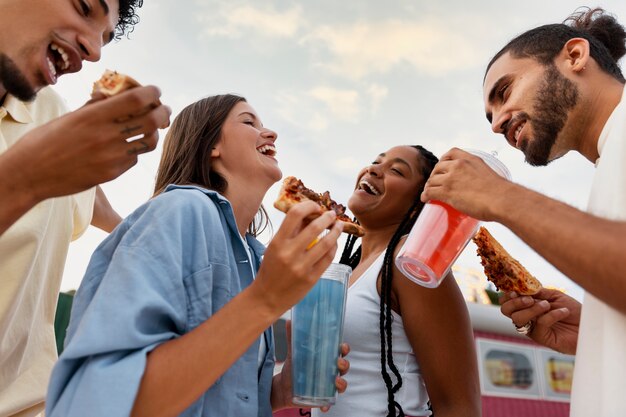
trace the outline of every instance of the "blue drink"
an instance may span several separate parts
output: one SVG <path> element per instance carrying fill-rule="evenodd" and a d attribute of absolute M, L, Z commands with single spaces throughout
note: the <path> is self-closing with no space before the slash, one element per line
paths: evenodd
<path fill-rule="evenodd" d="M 322 277 L 301 302 L 292 308 L 292 361 L 293 401 L 298 404 L 310 406 L 334 405 L 336 392 L 335 379 L 338 373 L 337 363 L 340 353 L 340 346 L 342 339 L 344 313 L 347 284 L 351 269 L 344 265 L 332 264 Z"/>

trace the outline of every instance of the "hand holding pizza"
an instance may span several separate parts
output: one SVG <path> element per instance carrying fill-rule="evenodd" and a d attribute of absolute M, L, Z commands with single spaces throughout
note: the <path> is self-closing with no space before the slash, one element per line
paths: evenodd
<path fill-rule="evenodd" d="M 17 170 L 21 177 L 14 179 L 25 189 L 29 190 L 35 199 L 42 199 L 75 193 L 115 178 L 136 164 L 138 155 L 153 150 L 156 146 L 158 139 L 158 129 L 168 124 L 171 111 L 167 106 L 161 105 L 154 107 L 160 96 L 160 91 L 154 86 L 135 88 L 120 95 L 88 104 L 79 109 L 32 130 L 24 136 L 17 146 L 12 147 L 8 152 L 17 153 L 15 160 L 22 160 L 29 166 L 38 168 L 30 170 Z M 130 143 L 128 138 L 137 138 Z"/>
<path fill-rule="evenodd" d="M 287 214 L 278 231 L 265 252 L 263 260 L 253 285 L 259 290 L 258 294 L 262 298 L 261 303 L 269 306 L 271 310 L 281 314 L 302 299 L 318 280 L 323 272 L 331 264 L 337 249 L 337 240 L 343 228 L 342 222 L 336 220 L 336 213 L 329 211 L 323 213 L 310 222 L 305 219 L 321 212 L 319 206 L 313 202 L 307 201 L 294 206 Z M 331 229 L 316 244 L 310 247 L 310 243 L 316 239 L 327 228 Z"/>
<path fill-rule="evenodd" d="M 500 299 L 502 313 L 511 319 L 516 326 L 522 326 L 530 321 L 534 323 L 528 336 L 536 342 L 551 349 L 568 354 L 575 354 L 576 350 L 581 311 L 581 305 L 578 301 L 558 290 L 543 288 L 538 293 L 531 296 L 520 296 L 514 292 L 503 294 Z"/>

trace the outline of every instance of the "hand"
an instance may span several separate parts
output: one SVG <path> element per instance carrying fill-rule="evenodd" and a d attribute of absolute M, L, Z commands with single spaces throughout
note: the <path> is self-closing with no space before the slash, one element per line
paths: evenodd
<path fill-rule="evenodd" d="M 285 361 L 280 373 L 274 377 L 272 388 L 272 408 L 276 410 L 284 408 L 294 408 L 301 407 L 292 402 L 293 391 L 292 386 L 292 374 L 291 370 L 292 364 L 291 339 L 291 320 L 285 321 L 287 345 L 288 349 Z M 340 375 L 336 377 L 335 384 L 339 394 L 344 393 L 347 387 L 347 381 L 341 377 L 349 371 L 349 362 L 345 358 L 348 354 L 350 349 L 348 344 L 342 342 L 341 347 L 341 354 L 337 364 Z M 328 406 L 319 408 L 324 412 L 328 411 L 331 408 Z"/>
<path fill-rule="evenodd" d="M 171 110 L 159 102 L 160 92 L 156 87 L 148 86 L 133 89 L 104 100 L 92 100 L 81 108 L 30 131 L 15 145 L 6 152 L 11 152 L 11 158 L 15 172 L 15 180 L 23 187 L 32 191 L 36 200 L 40 201 L 46 198 L 72 194 L 113 179 L 135 165 L 139 154 L 151 151 L 155 148 L 158 140 L 157 129 L 168 126 Z"/>
<path fill-rule="evenodd" d="M 481 158 L 456 148 L 453 148 L 441 157 L 440 161 L 435 167 L 426 183 L 421 197 L 421 201 L 436 200 L 441 201 L 470 216 L 480 220 L 489 221 L 494 220 L 494 198 L 498 196 L 507 196 L 508 188 L 517 186 L 505 179 L 492 170 Z"/>
<path fill-rule="evenodd" d="M 336 214 L 332 211 L 327 211 L 309 223 L 305 218 L 321 213 L 321 208 L 311 200 L 296 205 L 290 209 L 279 229 L 266 251 L 259 270 L 252 286 L 258 295 L 259 303 L 278 316 L 302 299 L 318 280 L 321 275 L 333 260 L 337 247 L 337 240 L 342 230 L 343 223 L 336 220 Z M 332 226 L 331 230 L 318 240 L 318 237 L 323 231 Z M 317 238 L 318 242 L 310 246 Z"/>
<path fill-rule="evenodd" d="M 557 290 L 542 288 L 538 293 L 532 296 L 520 296 L 514 292 L 502 295 L 500 299 L 502 313 L 511 319 L 516 326 L 522 326 L 532 320 L 533 326 L 528 336 L 537 343 L 563 353 L 572 354 L 576 353 L 577 340 L 580 322 L 581 310 L 581 304 L 571 297 Z"/>

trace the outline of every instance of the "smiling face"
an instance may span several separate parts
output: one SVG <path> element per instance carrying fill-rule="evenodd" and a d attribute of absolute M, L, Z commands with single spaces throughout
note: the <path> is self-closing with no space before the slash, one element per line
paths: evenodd
<path fill-rule="evenodd" d="M 382 226 L 399 224 L 422 191 L 425 181 L 422 172 L 423 159 L 416 148 L 409 146 L 398 146 L 378 155 L 371 165 L 363 169 L 358 175 L 356 189 L 348 201 L 348 206 L 350 210 L 364 226 L 373 225 Z"/>
<path fill-rule="evenodd" d="M 281 179 L 282 173 L 277 164 L 275 143 L 278 135 L 273 131 L 265 128 L 255 110 L 246 102 L 242 102 L 236 104 L 229 113 L 222 127 L 220 140 L 215 146 L 212 153 L 214 170 L 224 177 L 229 185 L 226 194 L 232 193 L 231 187 L 235 187 L 239 184 L 243 184 L 247 187 L 260 182 L 264 186 L 268 188 L 273 184 Z"/>
<path fill-rule="evenodd" d="M 521 150 L 524 154 L 527 162 L 534 166 L 545 165 L 568 152 L 571 148 L 567 143 L 573 130 L 570 126 L 571 114 L 578 103 L 580 94 L 577 86 L 560 73 L 554 65 L 544 66 L 531 58 L 514 58 L 508 53 L 498 59 L 489 70 L 485 78 L 484 89 L 484 97 L 486 114 L 494 132 L 503 134 L 509 144 Z"/>
<path fill-rule="evenodd" d="M 0 22 L 2 29 L 0 36 L 0 97 L 8 91 L 23 100 L 32 99 L 37 91 L 47 85 L 53 85 L 61 75 L 79 71 L 82 67 L 82 60 L 99 61 L 102 46 L 113 39 L 115 27 L 118 20 L 118 0 L 5 0 L 0 5 Z"/>

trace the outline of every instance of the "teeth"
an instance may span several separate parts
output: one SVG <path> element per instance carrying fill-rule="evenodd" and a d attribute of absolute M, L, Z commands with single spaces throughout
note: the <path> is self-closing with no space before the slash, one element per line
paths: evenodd
<path fill-rule="evenodd" d="M 50 59 L 48 58 L 47 57 L 47 61 L 49 68 L 50 71 L 53 76 L 56 77 L 56 69 L 54 65 Z"/>
<path fill-rule="evenodd" d="M 257 149 L 261 154 L 273 156 L 276 155 L 276 148 L 272 145 L 268 145 L 265 145 L 258 148 Z"/>
<path fill-rule="evenodd" d="M 63 60 L 63 65 L 62 69 L 64 70 L 68 68 L 69 66 L 69 59 L 68 55 L 64 50 L 63 48 L 55 44 L 51 44 L 51 49 L 58 52 L 61 56 Z"/>
<path fill-rule="evenodd" d="M 359 185 L 362 189 L 365 185 L 371 193 L 377 196 L 381 195 L 380 194 L 380 191 L 378 190 L 367 181 L 366 180 L 362 180 L 359 184 Z"/>

